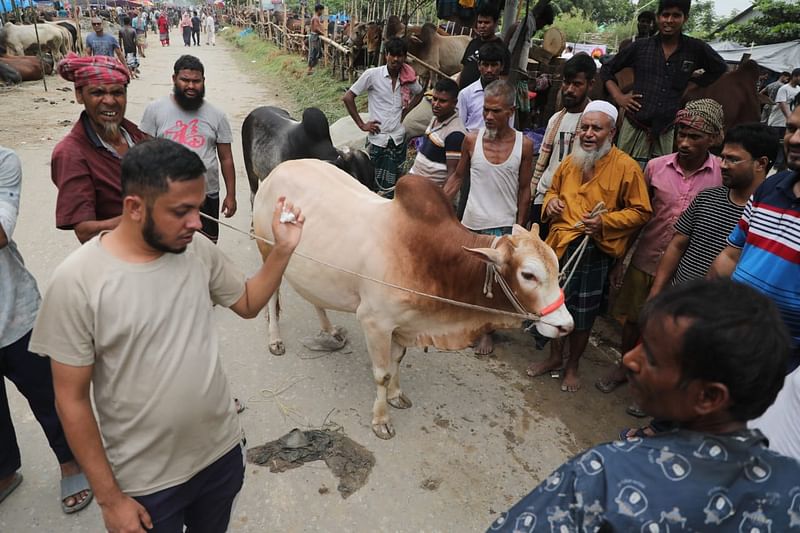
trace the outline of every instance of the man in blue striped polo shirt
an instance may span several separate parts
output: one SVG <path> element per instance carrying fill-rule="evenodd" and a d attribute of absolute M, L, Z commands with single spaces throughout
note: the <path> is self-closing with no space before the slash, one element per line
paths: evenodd
<path fill-rule="evenodd" d="M 788 170 L 768 178 L 755 192 L 746 206 L 741 219 L 728 238 L 728 245 L 720 254 L 712 265 L 710 275 L 729 276 L 735 280 L 752 286 L 770 297 L 776 304 L 793 338 L 794 346 L 788 370 L 796 368 L 800 363 L 800 106 L 787 119 L 784 141 Z"/>

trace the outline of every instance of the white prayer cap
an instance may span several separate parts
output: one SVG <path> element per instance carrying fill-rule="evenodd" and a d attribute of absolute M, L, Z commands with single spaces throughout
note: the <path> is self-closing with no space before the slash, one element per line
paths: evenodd
<path fill-rule="evenodd" d="M 614 125 L 615 125 L 618 117 L 618 109 L 612 104 L 603 100 L 593 100 L 587 104 L 583 112 L 585 114 L 591 112 L 600 112 L 605 114 L 611 118 Z"/>

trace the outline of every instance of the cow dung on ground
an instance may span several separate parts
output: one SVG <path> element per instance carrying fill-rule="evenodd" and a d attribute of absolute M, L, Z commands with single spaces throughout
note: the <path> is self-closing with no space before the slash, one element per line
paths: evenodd
<path fill-rule="evenodd" d="M 337 489 L 343 498 L 347 498 L 364 485 L 375 463 L 375 458 L 372 452 L 348 437 L 341 430 L 321 429 L 303 431 L 296 428 L 285 435 L 273 441 L 248 449 L 247 454 L 248 462 L 269 467 L 271 472 L 277 473 L 296 468 L 308 462 L 323 460 L 339 481 Z"/>

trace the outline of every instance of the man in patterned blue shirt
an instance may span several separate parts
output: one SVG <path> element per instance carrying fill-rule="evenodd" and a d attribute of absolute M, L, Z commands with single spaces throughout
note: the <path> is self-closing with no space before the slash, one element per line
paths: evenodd
<path fill-rule="evenodd" d="M 634 398 L 649 415 L 677 422 L 676 429 L 653 436 L 597 445 L 567 462 L 490 526 L 489 531 L 523 532 L 546 531 L 627 531 L 644 532 L 685 531 L 777 532 L 800 531 L 800 462 L 767 449 L 767 441 L 759 431 L 746 429 L 746 421 L 760 415 L 774 400 L 782 385 L 790 339 L 773 302 L 752 288 L 727 280 L 695 280 L 665 291 L 647 303 L 638 322 L 643 326 L 641 344 L 623 356 Z"/>

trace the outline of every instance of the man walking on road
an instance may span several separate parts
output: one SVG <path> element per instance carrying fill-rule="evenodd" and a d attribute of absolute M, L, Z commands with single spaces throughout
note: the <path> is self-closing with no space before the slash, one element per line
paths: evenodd
<path fill-rule="evenodd" d="M 215 33 L 215 21 L 214 16 L 212 11 L 209 11 L 204 20 L 204 27 L 206 34 L 206 45 L 210 45 L 215 46 L 216 42 Z"/>
<path fill-rule="evenodd" d="M 101 231 L 113 229 L 117 225 L 122 209 L 120 174 L 120 162 L 130 147 L 146 138 L 136 125 L 124 118 L 127 104 L 127 86 L 130 79 L 128 70 L 115 59 L 104 56 L 81 57 L 71 54 L 59 63 L 58 72 L 64 79 L 75 82 L 75 96 L 78 103 L 84 105 L 84 110 L 68 135 L 57 144 L 53 151 L 51 161 L 51 177 L 58 190 L 56 205 L 56 227 L 73 231 L 82 244 Z"/>
<path fill-rule="evenodd" d="M 515 91 L 507 82 L 499 80 L 487 86 L 484 93 L 483 111 L 485 126 L 476 132 L 468 134 L 463 143 L 461 157 L 454 173 L 448 177 L 443 191 L 452 201 L 461 188 L 461 184 L 468 173 L 470 177 L 470 187 L 462 220 L 463 225 L 476 232 L 498 237 L 510 233 L 514 224 L 523 225 L 527 219 L 530 202 L 530 181 L 533 163 L 533 145 L 531 140 L 509 126 L 509 120 L 515 113 Z M 481 338 L 475 348 L 476 354 L 487 354 L 493 352 L 493 341 L 490 332 Z"/>
<path fill-rule="evenodd" d="M 124 207 L 120 224 L 73 252 L 56 270 L 44 297 L 31 340 L 31 349 L 51 357 L 57 409 L 69 441 L 92 486 L 108 530 L 145 532 L 145 528 L 177 533 L 184 530 L 223 533 L 228 527 L 234 500 L 243 483 L 244 469 L 241 429 L 219 357 L 213 306 L 225 306 L 244 318 L 254 318 L 278 287 L 284 270 L 301 236 L 304 216 L 282 197 L 275 207 L 272 224 L 276 245 L 258 272 L 248 280 L 207 238 L 193 235 L 201 226 L 199 212 L 205 200 L 204 165 L 198 154 L 172 141 L 158 138 L 133 148 L 122 163 Z M 285 211 L 293 213 L 296 223 L 280 223 L 280 214 Z"/>
<path fill-rule="evenodd" d="M 142 131 L 151 136 L 171 139 L 197 152 L 201 157 L 206 167 L 206 199 L 201 212 L 218 219 L 220 212 L 220 168 L 225 184 L 226 194 L 221 206 L 221 212 L 226 217 L 232 217 L 237 209 L 235 193 L 235 169 L 231 146 L 233 138 L 226 114 L 205 100 L 204 67 L 198 58 L 190 55 L 183 55 L 174 63 L 173 94 L 151 103 L 146 107 L 141 124 Z M 218 240 L 219 228 L 217 223 L 203 218 L 202 232 L 214 242 Z"/>
<path fill-rule="evenodd" d="M 95 33 L 87 35 L 86 39 L 87 49 L 87 55 L 94 56 L 101 55 L 111 57 L 116 57 L 124 65 L 126 65 L 126 60 L 123 54 L 118 41 L 113 35 L 104 33 L 102 19 L 98 17 L 91 18 L 92 27 Z"/>

